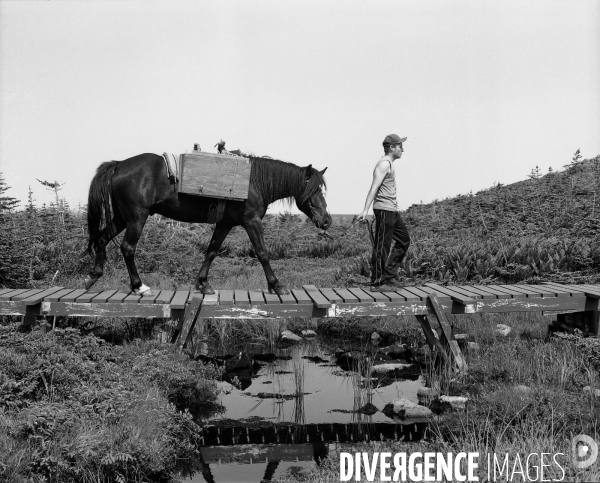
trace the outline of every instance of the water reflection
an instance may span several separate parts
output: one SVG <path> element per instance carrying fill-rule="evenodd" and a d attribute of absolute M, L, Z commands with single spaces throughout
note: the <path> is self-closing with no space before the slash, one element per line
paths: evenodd
<path fill-rule="evenodd" d="M 215 353 L 203 355 L 223 361 L 230 360 L 229 368 L 238 364 L 248 370 L 230 372 L 220 384 L 222 390 L 220 403 L 225 408 L 223 412 L 201 420 L 205 428 L 201 451 L 200 471 L 191 481 L 211 483 L 221 481 L 260 482 L 281 476 L 286 471 L 301 471 L 327 455 L 331 443 L 337 444 L 364 441 L 397 440 L 416 441 L 422 437 L 426 427 L 425 421 L 413 421 L 400 424 L 381 413 L 381 408 L 398 397 L 404 397 L 418 403 L 417 392 L 423 385 L 421 378 L 414 373 L 408 380 L 391 375 L 374 377 L 373 364 L 381 364 L 382 350 L 374 346 L 366 345 L 358 347 L 345 341 L 317 338 L 286 347 L 276 347 L 274 338 L 270 337 L 263 345 L 248 346 L 228 345 L 223 342 L 205 345 L 214 348 Z M 360 412 L 370 408 L 377 412 L 367 414 Z M 226 354 L 234 354 L 233 358 L 225 359 Z"/>

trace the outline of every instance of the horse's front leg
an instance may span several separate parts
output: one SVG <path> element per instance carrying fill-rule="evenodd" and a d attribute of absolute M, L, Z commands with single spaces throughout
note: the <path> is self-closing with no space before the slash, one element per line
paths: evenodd
<path fill-rule="evenodd" d="M 204 294 L 214 294 L 214 291 L 208 282 L 208 274 L 210 267 L 220 248 L 223 242 L 231 230 L 233 226 L 222 223 L 218 223 L 215 227 L 212 237 L 208 246 L 205 259 L 196 280 L 196 289 L 201 291 Z"/>
<path fill-rule="evenodd" d="M 275 293 L 279 295 L 289 294 L 289 291 L 279 282 L 270 265 L 268 251 L 265 244 L 262 221 L 259 219 L 253 219 L 243 224 L 247 232 L 256 254 L 263 267 L 267 280 L 269 289 L 271 293 Z"/>

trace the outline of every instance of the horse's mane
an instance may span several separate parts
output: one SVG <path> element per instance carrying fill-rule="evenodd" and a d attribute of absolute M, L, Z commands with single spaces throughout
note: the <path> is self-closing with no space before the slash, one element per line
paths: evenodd
<path fill-rule="evenodd" d="M 311 174 L 308 184 L 306 180 L 307 168 L 283 161 L 270 158 L 250 157 L 252 165 L 250 177 L 250 182 L 261 194 L 264 200 L 271 203 L 279 199 L 291 204 L 296 196 L 301 205 L 323 187 L 327 188 L 323 175 L 317 170 L 311 166 Z"/>

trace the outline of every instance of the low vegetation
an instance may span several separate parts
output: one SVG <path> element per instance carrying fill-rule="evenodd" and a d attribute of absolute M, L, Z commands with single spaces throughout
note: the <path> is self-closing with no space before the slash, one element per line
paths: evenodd
<path fill-rule="evenodd" d="M 57 329 L 48 335 L 18 333 L 16 319 L 0 318 L 0 481 L 173 481 L 195 468 L 190 467 L 200 429 L 192 414 L 215 406 L 214 370 L 177 353 L 169 345 L 156 343 L 143 324 L 121 319 L 83 321 L 75 330 L 73 321 L 58 319 Z M 482 192 L 410 207 L 403 215 L 414 239 L 401 274 L 407 285 L 433 281 L 440 283 L 532 283 L 543 281 L 599 283 L 600 279 L 600 226 L 595 205 L 600 181 L 600 157 L 583 161 L 577 152 L 564 171 L 542 174 L 536 166 L 526 181 L 507 186 L 497 185 Z M 573 334 L 549 338 L 546 332 L 549 318 L 538 315 L 452 317 L 452 322 L 480 345 L 480 351 L 468 353 L 469 375 L 445 383 L 444 391 L 469 397 L 468 409 L 439 417 L 423 442 L 356 445 L 355 451 L 470 451 L 523 454 L 544 451 L 567 453 L 572 436 L 583 432 L 599 440 L 596 430 L 598 411 L 596 399 L 583 387 L 597 388 L 600 348 L 596 341 Z M 8 194 L 9 187 L 0 175 L 0 288 L 34 288 L 55 285 L 78 288 L 92 261 L 82 254 L 86 246 L 85 207 L 71 208 L 60 196 L 61 184 L 45 182 L 44 187 L 55 191 L 55 201 L 48 206 L 35 207 L 32 193 L 22 209 Z M 334 219 L 334 226 L 324 234 L 296 215 L 267 216 L 265 232 L 275 271 L 286 285 L 351 286 L 368 283 L 370 242 L 364 225 L 351 225 L 349 219 Z M 213 229 L 207 225 L 188 225 L 153 216 L 147 224 L 136 255 L 144 283 L 156 289 L 191 287 Z M 243 230 L 235 229 L 225 242 L 211 272 L 213 286 L 220 288 L 264 288 L 264 274 Z M 415 321 L 384 319 L 318 322 L 318 330 L 390 331 L 400 327 L 417 343 L 422 341 Z M 117 243 L 109 247 L 105 275 L 98 283 L 99 288 L 128 288 L 128 279 Z M 307 481 L 339 481 L 339 457 L 334 453 L 323 465 L 314 468 Z M 575 476 L 593 482 L 600 477 L 597 465 Z M 498 322 L 513 327 L 508 337 L 500 337 L 492 330 Z M 429 385 L 442 380 L 435 370 L 426 375 Z M 221 330 L 235 334 L 239 327 L 225 324 Z M 271 329 L 254 337 L 277 337 Z"/>

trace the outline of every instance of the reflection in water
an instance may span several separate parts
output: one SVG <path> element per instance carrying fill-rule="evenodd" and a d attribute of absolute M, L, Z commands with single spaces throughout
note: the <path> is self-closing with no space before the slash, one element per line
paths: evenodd
<path fill-rule="evenodd" d="M 417 403 L 417 391 L 423 385 L 420 377 L 414 380 L 372 378 L 373 347 L 362 348 L 372 351 L 365 357 L 357 357 L 352 366 L 344 370 L 336 364 L 334 354 L 337 348 L 348 350 L 343 341 L 336 345 L 329 341 L 314 339 L 286 348 L 276 348 L 272 337 L 268 345 L 253 348 L 245 347 L 242 351 L 264 355 L 259 358 L 262 366 L 257 371 L 255 358 L 253 371 L 240 378 L 233 373 L 229 374 L 229 381 L 244 380 L 244 384 L 236 387 L 226 383 L 220 383 L 223 390 L 220 401 L 226 411 L 203 421 L 205 429 L 202 445 L 202 476 L 198 473 L 192 481 L 212 483 L 222 481 L 259 482 L 282 476 L 290 468 L 307 468 L 328 454 L 329 443 L 349 443 L 361 441 L 396 440 L 416 441 L 422 437 L 426 427 L 426 422 L 413 422 L 403 425 L 392 421 L 379 411 L 388 403 L 399 397 L 405 397 Z M 219 352 L 209 356 L 221 356 L 241 349 L 217 344 L 208 344 Z M 357 411 L 371 403 L 379 410 L 370 416 Z"/>

